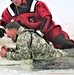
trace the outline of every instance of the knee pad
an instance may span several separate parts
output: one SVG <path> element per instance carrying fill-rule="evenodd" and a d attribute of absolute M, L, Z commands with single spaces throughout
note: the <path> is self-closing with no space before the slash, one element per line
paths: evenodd
<path fill-rule="evenodd" d="M 53 41 L 54 44 L 57 45 L 61 46 L 61 49 L 65 49 L 74 48 L 74 43 L 73 43 L 68 39 L 65 38 L 64 34 L 60 34 L 56 36 Z"/>

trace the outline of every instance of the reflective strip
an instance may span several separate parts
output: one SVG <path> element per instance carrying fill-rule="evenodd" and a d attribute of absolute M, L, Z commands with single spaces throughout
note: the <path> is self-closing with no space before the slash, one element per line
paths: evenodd
<path fill-rule="evenodd" d="M 15 14 L 11 8 L 9 5 L 8 10 L 11 15 L 11 16 L 15 16 Z"/>
<path fill-rule="evenodd" d="M 11 22 L 15 21 L 13 20 L 12 18 Z"/>
<path fill-rule="evenodd" d="M 34 12 L 35 5 L 37 1 L 38 0 L 33 0 L 30 10 L 30 12 Z"/>
<path fill-rule="evenodd" d="M 0 28 L 5 29 L 3 26 L 0 26 Z"/>
<path fill-rule="evenodd" d="M 40 30 L 36 30 L 36 31 L 39 35 L 43 37 L 44 35 Z"/>

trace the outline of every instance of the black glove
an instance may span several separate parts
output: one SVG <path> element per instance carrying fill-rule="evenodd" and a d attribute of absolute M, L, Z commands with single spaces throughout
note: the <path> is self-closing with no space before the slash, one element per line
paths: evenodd
<path fill-rule="evenodd" d="M 45 35 L 39 30 L 36 30 L 35 33 L 42 37 Z"/>
<path fill-rule="evenodd" d="M 0 37 L 1 39 L 4 35 L 5 31 L 3 28 L 0 28 Z"/>

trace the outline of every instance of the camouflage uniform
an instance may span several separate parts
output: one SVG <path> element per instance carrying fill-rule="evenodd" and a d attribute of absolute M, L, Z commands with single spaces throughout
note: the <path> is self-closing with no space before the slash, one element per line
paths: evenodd
<path fill-rule="evenodd" d="M 8 48 L 8 50 L 6 54 L 6 58 L 10 59 L 13 60 L 11 59 L 16 60 L 30 59 L 39 60 L 48 60 L 46 59 L 50 60 L 48 59 L 59 57 L 63 55 L 60 51 L 51 47 L 43 38 L 39 36 L 35 33 L 33 31 L 29 30 L 25 29 L 27 30 L 22 29 L 24 28 L 22 27 L 21 26 L 17 32 L 16 37 L 12 40 L 15 41 L 16 39 L 16 48 L 15 49 L 11 48 Z"/>

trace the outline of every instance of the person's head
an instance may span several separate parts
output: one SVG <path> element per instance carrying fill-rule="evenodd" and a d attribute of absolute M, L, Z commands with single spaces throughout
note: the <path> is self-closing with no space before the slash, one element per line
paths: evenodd
<path fill-rule="evenodd" d="M 10 0 L 17 6 L 21 5 L 21 3 L 26 3 L 26 0 Z"/>
<path fill-rule="evenodd" d="M 14 22 L 11 22 L 6 25 L 6 29 L 5 29 L 7 36 L 8 37 L 13 39 L 16 35 L 17 32 L 20 27 L 20 26 L 17 22 L 13 21 Z"/>

